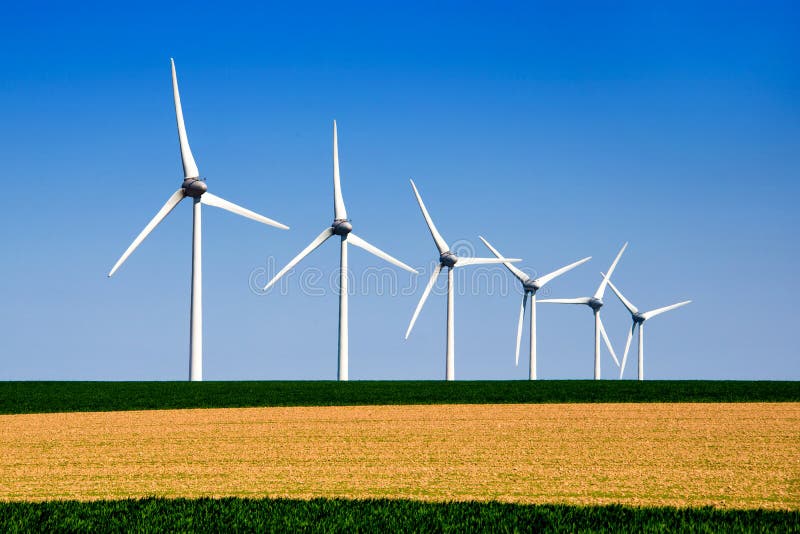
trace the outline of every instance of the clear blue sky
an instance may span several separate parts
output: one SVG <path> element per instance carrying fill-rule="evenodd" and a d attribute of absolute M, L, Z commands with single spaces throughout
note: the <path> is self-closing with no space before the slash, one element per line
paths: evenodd
<path fill-rule="evenodd" d="M 213 192 L 292 226 L 286 233 L 208 207 L 204 212 L 205 379 L 333 379 L 336 375 L 337 297 L 305 294 L 293 278 L 287 294 L 256 295 L 248 287 L 252 270 L 286 262 L 332 220 L 331 124 L 338 119 L 344 198 L 357 233 L 406 262 L 429 270 L 436 253 L 407 181 L 413 176 L 445 239 L 476 244 L 479 233 L 531 271 L 546 272 L 590 254 L 594 260 L 550 284 L 550 297 L 590 295 L 621 243 L 631 241 L 613 279 L 634 303 L 647 310 L 691 297 L 695 303 L 647 323 L 647 378 L 800 379 L 797 299 L 800 144 L 800 11 L 794 2 L 690 2 L 663 7 L 637 2 L 603 5 L 544 3 L 400 3 L 378 6 L 345 3 L 248 5 L 162 2 L 146 5 L 16 3 L 5 6 L 0 23 L 0 173 L 4 201 L 0 216 L 0 379 L 185 379 L 187 375 L 191 209 L 181 204 L 110 281 L 105 273 L 182 180 L 170 84 L 169 57 L 176 59 L 189 137 L 201 172 Z M 445 297 L 431 296 L 409 341 L 402 338 L 422 288 L 393 297 L 357 288 L 351 300 L 351 379 L 438 379 L 444 376 Z M 527 366 L 514 367 L 513 348 L 520 292 L 507 276 L 512 292 L 462 291 L 456 298 L 456 377 L 463 379 L 525 379 Z M 592 374 L 592 317 L 584 307 L 539 307 L 539 373 L 542 378 L 589 378 Z M 621 353 L 630 318 L 609 290 L 603 312 L 613 342 Z M 338 264 L 338 248 L 330 242 L 301 265 L 329 276 Z M 357 278 L 379 261 L 352 248 L 351 265 Z M 614 377 L 614 363 L 604 355 L 603 374 Z M 402 287 L 413 279 L 398 271 Z"/>

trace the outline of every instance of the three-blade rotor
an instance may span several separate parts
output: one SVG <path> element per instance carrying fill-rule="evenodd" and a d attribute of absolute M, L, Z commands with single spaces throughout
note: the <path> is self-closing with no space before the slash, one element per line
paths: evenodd
<path fill-rule="evenodd" d="M 505 260 L 504 264 L 513 275 L 522 283 L 524 291 L 521 304 L 517 331 L 515 355 L 515 364 L 519 365 L 519 356 L 524 318 L 527 306 L 528 299 L 533 297 L 539 289 L 555 278 L 569 271 L 590 260 L 592 257 L 587 257 L 533 280 L 521 270 Z M 504 260 L 503 255 L 482 236 L 478 236 L 484 244 L 496 257 Z"/>
<path fill-rule="evenodd" d="M 612 290 L 625 307 L 631 314 L 633 322 L 627 334 L 626 342 L 622 362 L 620 366 L 620 378 L 624 377 L 623 376 L 628 354 L 636 328 L 641 326 L 644 322 L 654 317 L 672 310 L 690 304 L 691 300 L 681 302 L 642 313 L 640 313 L 637 307 L 629 301 L 617 287 L 608 279 L 607 283 Z M 602 275 L 606 278 L 606 275 Z"/>
<path fill-rule="evenodd" d="M 417 201 L 440 256 L 440 260 L 433 270 L 416 308 L 405 335 L 406 340 L 411 332 L 419 314 L 424 305 L 439 274 L 444 267 L 451 269 L 458 267 L 477 265 L 504 264 L 510 269 L 515 269 L 524 276 L 522 272 L 512 266 L 510 262 L 520 262 L 519 258 L 504 258 L 500 256 L 494 258 L 460 257 L 451 252 L 449 246 L 437 229 L 413 180 L 409 180 Z"/>
<path fill-rule="evenodd" d="M 604 275 L 602 280 L 596 291 L 592 297 L 586 297 L 566 299 L 545 299 L 538 301 L 545 303 L 570 304 L 584 304 L 599 309 L 602 305 L 602 300 L 607 284 L 621 257 L 628 245 L 627 241 L 621 248 L 611 265 L 607 275 Z M 589 258 L 584 259 L 565 267 L 547 275 L 541 279 L 547 278 L 559 274 L 563 270 L 568 270 L 588 260 Z"/>
<path fill-rule="evenodd" d="M 182 109 L 174 60 L 170 58 L 175 111 L 182 164 L 184 171 L 184 185 L 170 196 L 168 200 L 139 234 L 109 272 L 108 276 L 111 277 L 148 236 L 184 198 L 188 196 L 196 198 L 203 204 L 219 208 L 267 225 L 282 229 L 288 229 L 288 226 L 230 202 L 208 192 L 205 182 L 201 181 L 199 171 L 189 145 Z"/>
<path fill-rule="evenodd" d="M 363 239 L 352 232 L 352 225 L 348 222 L 346 210 L 341 188 L 341 184 L 338 147 L 338 131 L 336 121 L 333 122 L 333 164 L 334 206 L 334 221 L 332 225 L 324 230 L 305 248 L 296 256 L 267 283 L 263 290 L 268 289 L 302 260 L 332 236 L 339 235 L 349 243 L 368 252 L 381 259 L 413 274 L 419 274 L 416 270 Z"/>
<path fill-rule="evenodd" d="M 612 263 L 608 271 L 608 274 L 603 276 L 602 280 L 596 291 L 592 297 L 544 299 L 538 301 L 544 303 L 569 304 L 580 304 L 589 306 L 594 311 L 597 323 L 597 327 L 604 342 L 617 366 L 620 367 L 620 363 L 611 344 L 599 313 L 603 303 L 602 299 L 607 285 L 610 281 L 611 276 L 628 245 L 627 241 L 621 248 Z"/>

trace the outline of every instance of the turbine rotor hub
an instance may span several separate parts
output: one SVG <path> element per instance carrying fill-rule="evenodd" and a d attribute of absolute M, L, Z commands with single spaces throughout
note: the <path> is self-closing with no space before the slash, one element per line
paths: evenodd
<path fill-rule="evenodd" d="M 523 287 L 526 292 L 534 293 L 535 294 L 540 288 L 541 287 L 537 285 L 534 280 L 525 280 L 527 281 L 523 282 Z"/>
<path fill-rule="evenodd" d="M 646 319 L 645 319 L 641 313 L 636 313 L 634 314 L 633 315 L 633 320 L 635 323 L 640 324 L 644 323 Z"/>
<path fill-rule="evenodd" d="M 209 189 L 204 181 L 199 178 L 188 178 L 183 181 L 182 187 L 186 196 L 197 198 L 201 196 Z"/>
<path fill-rule="evenodd" d="M 591 298 L 587 304 L 595 311 L 596 311 L 600 310 L 603 306 L 604 304 L 602 300 L 597 298 Z"/>
<path fill-rule="evenodd" d="M 440 255 L 440 264 L 444 267 L 450 268 L 454 267 L 458 260 L 458 258 L 455 254 L 450 251 L 446 251 Z"/>
<path fill-rule="evenodd" d="M 335 219 L 332 224 L 333 231 L 335 235 L 344 236 L 350 233 L 354 229 L 350 221 L 346 219 Z"/>

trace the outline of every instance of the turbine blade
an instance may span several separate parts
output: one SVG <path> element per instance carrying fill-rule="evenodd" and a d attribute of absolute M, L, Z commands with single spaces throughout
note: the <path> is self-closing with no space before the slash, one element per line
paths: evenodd
<path fill-rule="evenodd" d="M 211 206 L 226 210 L 233 213 L 267 225 L 286 230 L 289 230 L 288 226 L 263 216 L 250 210 L 237 205 L 230 202 L 210 193 L 206 192 L 200 198 L 202 203 Z"/>
<path fill-rule="evenodd" d="M 586 297 L 581 298 L 553 299 L 547 299 L 537 300 L 538 303 L 547 303 L 570 304 L 589 304 L 592 298 Z"/>
<path fill-rule="evenodd" d="M 111 277 L 117 270 L 155 228 L 174 208 L 184 197 L 184 190 L 181 188 L 174 193 L 134 240 L 128 248 L 122 255 L 110 271 L 107 277 Z"/>
<path fill-rule="evenodd" d="M 603 324 L 602 320 L 598 315 L 598 322 L 602 336 L 609 351 L 617 366 L 620 367 L 620 363 L 617 357 L 609 339 Z"/>
<path fill-rule="evenodd" d="M 455 267 L 460 267 L 472 265 L 493 264 L 505 264 L 511 262 L 519 262 L 523 260 L 515 258 L 485 258 L 463 257 L 458 257 Z"/>
<path fill-rule="evenodd" d="M 638 313 L 638 308 L 625 298 L 623 295 L 615 286 L 610 280 L 607 280 L 608 285 L 631 314 L 635 314 Z M 601 272 L 601 275 L 605 278 L 605 274 Z"/>
<path fill-rule="evenodd" d="M 622 379 L 627 359 L 628 354 L 632 339 L 636 326 L 637 322 L 634 322 L 631 328 L 628 333 L 622 363 L 620 367 L 620 379 Z"/>
<path fill-rule="evenodd" d="M 691 303 L 691 299 L 686 301 L 681 302 L 671 305 L 646 312 L 641 316 L 646 320 L 651 318 L 664 313 L 671 310 L 678 308 Z"/>
<path fill-rule="evenodd" d="M 414 274 L 419 274 L 416 270 L 407 265 L 367 242 L 351 232 L 347 237 L 347 241 L 356 246 L 402 269 Z"/>
<path fill-rule="evenodd" d="M 429 295 L 430 292 L 435 282 L 437 277 L 441 270 L 441 264 L 437 264 L 432 273 L 427 285 L 415 310 L 405 335 L 405 339 L 408 338 L 422 308 Z"/>
<path fill-rule="evenodd" d="M 185 178 L 198 178 L 200 174 L 192 154 L 189 144 L 184 122 L 175 66 L 173 58 L 171 58 L 172 81 L 174 101 L 179 139 L 182 162 Z"/>
<path fill-rule="evenodd" d="M 518 268 L 507 261 L 505 259 L 486 239 L 479 235 L 479 238 L 490 250 L 497 258 L 504 260 L 504 264 L 508 269 L 520 282 L 525 283 L 529 278 L 525 273 Z"/>
<path fill-rule="evenodd" d="M 529 295 L 530 294 L 526 291 L 523 295 L 518 324 L 516 343 L 515 361 L 515 365 L 519 366 L 518 365 L 522 331 L 525 312 Z"/>
<path fill-rule="evenodd" d="M 429 214 L 417 189 L 412 179 L 410 180 L 413 190 L 430 232 L 436 244 L 437 248 L 441 254 L 449 250 L 450 248 L 436 228 Z"/>
<path fill-rule="evenodd" d="M 334 235 L 332 227 L 328 227 L 321 233 L 304 249 L 273 277 L 263 289 L 266 291 L 284 275 L 305 257 L 318 247 L 329 238 Z"/>
<path fill-rule="evenodd" d="M 334 119 L 333 128 L 333 143 L 334 187 L 334 219 L 347 220 L 347 213 L 345 207 L 341 190 L 340 179 L 337 126 L 336 122 Z"/>
<path fill-rule="evenodd" d="M 628 245 L 627 241 L 622 247 L 616 257 L 608 271 L 608 273 L 603 279 L 595 294 L 594 293 L 594 298 L 601 299 L 603 298 L 604 292 L 608 281 L 611 277 L 621 257 Z"/>
<path fill-rule="evenodd" d="M 536 279 L 534 282 L 540 288 L 546 284 L 553 279 L 573 269 L 590 260 L 592 257 L 587 257 L 582 259 Z"/>

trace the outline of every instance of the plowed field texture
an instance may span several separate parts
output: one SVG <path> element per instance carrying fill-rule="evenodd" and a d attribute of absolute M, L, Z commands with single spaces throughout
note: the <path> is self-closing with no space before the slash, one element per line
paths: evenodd
<path fill-rule="evenodd" d="M 712 507 L 726 509 L 800 510 L 800 403 L 763 403 L 543 404 L 285 407 L 0 415 L 0 500 L 22 501 L 123 499 L 152 496 L 171 497 L 374 498 L 409 499 L 427 501 L 489 501 L 583 505 L 619 504 L 637 506 Z"/>

